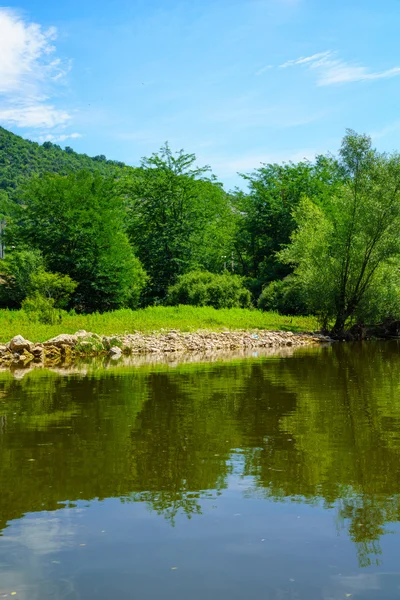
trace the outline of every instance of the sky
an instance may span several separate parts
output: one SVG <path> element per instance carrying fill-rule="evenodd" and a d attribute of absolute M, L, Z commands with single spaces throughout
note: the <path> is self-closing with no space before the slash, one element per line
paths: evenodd
<path fill-rule="evenodd" d="M 0 124 L 18 135 L 42 143 L 47 140 L 93 156 L 101 154 L 136 166 L 168 141 L 172 149 L 196 154 L 200 166 L 208 164 L 227 189 L 245 186 L 237 172 L 248 173 L 265 163 L 312 159 L 317 153 L 336 152 L 347 127 L 371 135 L 374 145 L 381 151 L 400 150 L 400 46 L 398 39 L 400 0 L 334 0 L 130 0 L 50 0 L 18 0 L 0 8 Z"/>

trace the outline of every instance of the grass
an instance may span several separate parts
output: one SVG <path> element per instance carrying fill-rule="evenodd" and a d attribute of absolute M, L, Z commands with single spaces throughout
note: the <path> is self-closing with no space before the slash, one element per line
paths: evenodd
<path fill-rule="evenodd" d="M 278 330 L 300 332 L 308 332 L 315 331 L 318 327 L 315 317 L 297 317 L 283 316 L 276 313 L 262 312 L 258 310 L 240 309 L 221 309 L 217 310 L 210 307 L 194 307 L 190 306 L 168 307 L 147 307 L 136 311 L 126 309 L 100 314 L 80 315 L 64 314 L 61 324 L 47 325 L 33 321 L 29 315 L 23 311 L 0 310 L 0 343 L 4 343 L 19 334 L 33 342 L 42 342 L 61 333 L 74 333 L 80 329 L 104 335 L 108 335 L 138 332 L 149 333 L 172 329 L 184 331 L 193 331 L 201 329 L 216 331 L 222 330 L 255 329 Z"/>

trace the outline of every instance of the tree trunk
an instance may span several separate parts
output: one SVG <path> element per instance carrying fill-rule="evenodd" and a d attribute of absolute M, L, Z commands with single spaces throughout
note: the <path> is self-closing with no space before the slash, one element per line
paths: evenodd
<path fill-rule="evenodd" d="M 338 313 L 334 326 L 331 332 L 331 335 L 336 338 L 343 339 L 345 336 L 345 324 L 347 319 L 349 315 L 346 311 L 341 311 L 343 312 Z"/>

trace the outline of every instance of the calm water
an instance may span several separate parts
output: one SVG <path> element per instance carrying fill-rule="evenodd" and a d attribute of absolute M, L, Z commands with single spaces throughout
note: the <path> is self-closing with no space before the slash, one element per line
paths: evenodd
<path fill-rule="evenodd" d="M 18 380 L 10 374 L 0 373 L 0 596 L 26 600 L 129 600 L 155 599 L 193 600 L 275 600 L 399 599 L 400 587 L 400 346 L 396 343 L 371 343 L 301 351 L 287 358 L 257 358 L 209 364 L 96 370 L 88 375 L 67 375 L 37 370 Z"/>

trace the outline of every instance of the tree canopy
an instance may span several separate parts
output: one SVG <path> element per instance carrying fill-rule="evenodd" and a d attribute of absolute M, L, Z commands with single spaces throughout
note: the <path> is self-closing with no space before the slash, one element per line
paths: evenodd
<path fill-rule="evenodd" d="M 400 263 L 400 156 L 381 154 L 371 148 L 371 139 L 349 130 L 343 141 L 340 153 L 340 162 L 344 175 L 341 185 L 319 206 L 311 199 L 304 197 L 292 213 L 297 227 L 293 232 L 290 245 L 278 255 L 280 259 L 295 266 L 295 275 L 302 283 L 306 291 L 310 310 L 320 314 L 325 322 L 334 319 L 333 332 L 339 335 L 343 335 L 346 324 L 358 315 L 362 320 L 363 312 L 382 297 L 385 311 L 391 310 L 387 303 L 389 288 L 397 285 L 397 296 L 400 291 L 399 267 Z M 364 305 L 370 295 L 368 308 Z M 398 299 L 394 308 L 399 308 Z"/>
<path fill-rule="evenodd" d="M 247 190 L 227 193 L 208 167 L 198 167 L 195 154 L 172 151 L 168 144 L 142 161 L 137 168 L 127 167 L 100 154 L 92 158 L 47 142 L 41 146 L 18 137 L 0 128 L 0 196 L 1 246 L 7 253 L 37 250 L 41 252 L 45 270 L 69 276 L 77 285 L 69 305 L 81 311 L 108 310 L 119 307 L 167 303 L 173 299 L 168 292 L 179 281 L 197 281 L 199 272 L 226 279 L 228 271 L 243 278 L 241 282 L 251 293 L 253 306 L 293 314 L 311 313 L 320 317 L 322 324 L 340 336 L 354 323 L 373 323 L 385 319 L 400 319 L 400 250 L 398 233 L 400 226 L 400 159 L 398 154 L 381 154 L 374 149 L 368 136 L 347 131 L 338 155 L 318 155 L 315 160 L 266 165 L 242 176 Z M 9 307 L 19 306 L 22 287 L 17 300 L 10 297 Z M 205 303 L 212 304 L 211 294 L 202 294 Z M 20 267 L 15 259 L 16 279 Z"/>
<path fill-rule="evenodd" d="M 195 167 L 196 156 L 192 154 L 186 154 L 182 151 L 174 154 L 167 144 L 158 153 L 142 160 L 141 169 L 134 172 L 126 174 L 122 184 L 129 208 L 128 219 L 128 229 L 131 241 L 150 278 L 150 282 L 147 293 L 150 301 L 164 299 L 169 286 L 174 284 L 178 276 L 188 271 L 201 268 L 213 271 L 222 269 L 225 257 L 232 246 L 232 219 L 228 196 L 210 173 L 209 167 Z"/>
<path fill-rule="evenodd" d="M 31 179 L 24 191 L 23 198 L 24 204 L 15 210 L 14 219 L 7 229 L 6 241 L 13 246 L 25 245 L 39 250 L 43 255 L 46 265 L 51 271 L 70 276 L 78 285 L 73 295 L 73 305 L 81 311 L 108 310 L 122 306 L 136 306 L 146 277 L 140 262 L 136 257 L 125 233 L 123 200 L 116 193 L 114 178 L 104 178 L 100 174 L 83 171 L 64 176 L 49 174 Z"/>

